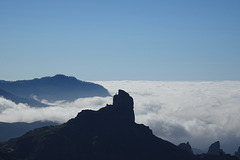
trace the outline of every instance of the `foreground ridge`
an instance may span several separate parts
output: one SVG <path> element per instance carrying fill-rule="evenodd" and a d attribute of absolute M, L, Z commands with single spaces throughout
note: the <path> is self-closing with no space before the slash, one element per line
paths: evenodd
<path fill-rule="evenodd" d="M 154 160 L 164 159 L 165 160 L 174 160 L 178 159 L 187 160 L 193 160 L 193 155 L 192 154 L 179 148 L 171 143 L 155 136 L 149 128 L 142 124 L 135 123 L 134 112 L 134 105 L 133 98 L 126 92 L 120 89 L 117 94 L 113 97 L 113 104 L 105 106 L 97 111 L 87 110 L 80 111 L 77 116 L 66 123 L 58 126 L 50 126 L 36 129 L 27 133 L 21 137 L 14 139 L 0 145 L 0 160 L 3 156 L 5 160 L 20 159 L 40 160 L 44 159 L 73 160 L 81 159 L 86 160 L 94 160 L 98 159 L 107 160 L 128 160 L 132 159 L 145 160 L 149 159 Z"/>

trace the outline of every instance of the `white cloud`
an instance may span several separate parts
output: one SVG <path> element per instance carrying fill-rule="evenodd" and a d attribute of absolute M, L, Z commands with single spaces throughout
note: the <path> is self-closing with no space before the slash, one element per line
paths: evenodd
<path fill-rule="evenodd" d="M 212 142 L 220 140 L 222 148 L 227 152 L 234 152 L 240 145 L 240 129 L 239 125 L 240 119 L 240 81 L 228 81 L 206 82 L 172 82 L 150 81 L 106 81 L 104 82 L 97 82 L 109 90 L 112 95 L 116 94 L 119 89 L 123 89 L 129 93 L 134 99 L 135 112 L 136 122 L 150 126 L 153 131 L 153 133 L 162 138 L 170 141 L 176 144 L 183 142 L 189 141 L 194 148 L 207 149 Z M 103 98 L 99 97 L 92 98 L 80 98 L 73 102 L 58 102 L 54 107 L 38 108 L 32 108 L 26 105 L 22 104 L 17 105 L 10 101 L 0 98 L 0 121 L 6 121 L 10 122 L 19 121 L 25 121 L 29 122 L 39 120 L 51 120 L 61 122 L 65 122 L 69 119 L 74 117 L 83 109 L 89 108 L 96 110 L 106 105 L 112 103 L 112 97 Z"/>
<path fill-rule="evenodd" d="M 8 109 L 13 108 L 15 104 L 12 102 L 7 100 L 3 97 L 0 97 L 0 112 L 1 114 L 4 110 Z"/>
<path fill-rule="evenodd" d="M 239 125 L 240 119 L 239 113 L 240 113 L 240 81 L 227 81 L 205 82 L 171 82 L 149 81 L 112 81 L 110 82 L 97 82 L 108 89 L 113 94 L 120 88 L 126 90 L 134 98 L 135 104 L 136 121 L 139 123 L 143 123 L 150 126 L 150 127 L 157 136 L 168 140 L 176 144 L 183 142 L 189 141 L 192 146 L 201 149 L 208 148 L 211 143 L 220 139 L 223 150 L 233 153 L 240 144 L 240 129 Z"/>
<path fill-rule="evenodd" d="M 61 123 L 63 123 L 77 115 L 77 113 L 84 109 L 90 108 L 96 110 L 106 105 L 106 103 L 110 101 L 111 97 L 104 98 L 100 97 L 94 97 L 92 98 L 80 98 L 72 102 L 64 102 L 60 103 L 59 100 L 56 105 L 48 107 L 36 108 L 31 107 L 25 104 L 16 104 L 10 101 L 3 98 L 0 98 L 0 110 L 2 107 L 2 112 L 0 112 L 0 121 L 9 122 L 29 122 L 45 120 L 55 121 Z"/>

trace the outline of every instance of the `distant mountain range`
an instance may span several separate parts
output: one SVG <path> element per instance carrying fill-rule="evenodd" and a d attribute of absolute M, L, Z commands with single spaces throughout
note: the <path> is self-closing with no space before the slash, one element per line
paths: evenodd
<path fill-rule="evenodd" d="M 0 97 L 4 97 L 4 98 L 12 101 L 17 104 L 19 103 L 28 104 L 30 106 L 39 107 L 43 107 L 47 106 L 47 105 L 40 102 L 32 98 L 25 98 L 19 97 L 2 89 L 0 89 Z"/>
<path fill-rule="evenodd" d="M 43 106 L 45 105 L 33 99 L 36 98 L 40 100 L 44 99 L 50 102 L 54 102 L 58 100 L 73 101 L 78 98 L 99 96 L 102 97 L 110 96 L 109 92 L 102 86 L 94 83 L 82 81 L 75 78 L 59 74 L 52 77 L 44 77 L 39 79 L 27 80 L 12 81 L 8 81 L 0 80 L 0 95 L 6 98 L 11 100 L 16 103 L 26 103 L 32 106 Z"/>
<path fill-rule="evenodd" d="M 33 130 L 18 138 L 12 139 L 7 142 L 0 144 L 0 159 L 11 160 L 29 159 L 34 160 L 50 160 L 54 159 L 61 160 L 77 160 L 81 159 L 86 160 L 131 160 L 135 159 L 140 160 L 158 160 L 162 159 L 167 160 L 174 160 L 178 159 L 185 160 L 193 160 L 193 154 L 179 148 L 173 144 L 155 136 L 150 129 L 142 124 L 135 123 L 135 118 L 133 108 L 133 99 L 124 90 L 119 90 L 118 94 L 113 97 L 113 104 L 104 107 L 97 111 L 85 110 L 79 113 L 76 117 L 61 125 L 44 127 Z"/>
<path fill-rule="evenodd" d="M 21 103 L 26 104 L 32 107 L 45 107 L 49 105 L 40 102 L 40 100 L 44 99 L 50 102 L 53 102 L 57 100 L 72 101 L 78 98 L 98 96 L 102 97 L 111 96 L 106 89 L 100 85 L 93 83 L 81 81 L 76 79 L 76 78 L 58 74 L 52 77 L 45 77 L 38 79 L 28 80 L 12 81 L 8 81 L 0 80 L 0 97 L 4 97 L 4 98 L 12 101 L 17 104 Z M 0 122 L 0 142 L 9 140 L 7 139 L 18 137 L 31 130 L 37 128 L 49 125 L 55 125 L 58 123 L 52 122 L 38 122 L 28 123 L 20 122 L 12 123 Z M 38 100 L 34 99 L 37 97 Z M 0 111 L 1 114 L 1 108 Z"/>

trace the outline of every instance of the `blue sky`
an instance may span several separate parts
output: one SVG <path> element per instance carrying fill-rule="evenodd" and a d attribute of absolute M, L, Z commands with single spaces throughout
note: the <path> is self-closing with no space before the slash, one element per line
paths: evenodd
<path fill-rule="evenodd" d="M 27 79 L 45 76 L 50 76 L 60 73 L 73 76 L 85 80 L 210 80 L 240 80 L 240 0 L 164 0 L 127 0 L 115 1 L 111 0 L 89 1 L 40 0 L 36 1 L 26 0 L 1 0 L 0 5 L 0 79 L 8 80 Z"/>

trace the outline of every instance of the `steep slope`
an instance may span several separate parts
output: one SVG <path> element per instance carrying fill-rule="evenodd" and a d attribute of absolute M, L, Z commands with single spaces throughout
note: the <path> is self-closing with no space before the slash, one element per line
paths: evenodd
<path fill-rule="evenodd" d="M 46 107 L 47 105 L 37 101 L 31 98 L 23 98 L 12 94 L 2 89 L 0 89 L 0 97 L 4 97 L 4 98 L 12 101 L 17 104 L 19 103 L 28 104 L 29 106 L 36 107 Z"/>
<path fill-rule="evenodd" d="M 126 92 L 119 90 L 118 95 L 114 96 L 112 105 L 108 105 L 97 111 L 85 110 L 81 112 L 74 118 L 62 125 L 40 128 L 30 132 L 19 138 L 11 140 L 1 145 L 0 153 L 16 159 L 40 160 L 44 159 L 46 160 L 50 159 L 67 160 L 65 159 L 74 160 L 80 159 L 83 160 L 128 160 L 132 159 L 145 160 L 149 159 L 154 160 L 158 160 L 162 159 L 167 160 L 174 160 L 178 159 L 185 160 L 189 160 L 194 159 L 192 155 L 186 151 L 180 149 L 174 145 L 153 135 L 152 131 L 147 127 L 142 124 L 135 124 L 133 106 L 133 99 Z"/>
<path fill-rule="evenodd" d="M 78 98 L 85 97 L 102 96 L 100 97 L 110 96 L 110 95 L 106 89 L 100 85 L 88 82 L 81 81 L 73 77 L 70 77 L 63 75 L 60 75 L 60 74 L 53 77 L 45 77 L 38 79 L 29 80 L 15 81 L 12 82 L 8 81 L 0 81 L 0 88 L 18 96 L 28 98 L 35 96 L 39 99 L 45 99 L 52 102 L 55 101 L 59 100 L 63 100 L 72 101 Z"/>
<path fill-rule="evenodd" d="M 27 132 L 36 128 L 37 128 L 45 126 L 53 125 L 57 125 L 57 123 L 48 121 L 44 122 L 38 121 L 30 123 L 21 122 L 9 123 L 4 122 L 0 122 L 0 142 L 6 141 L 12 138 L 15 138 L 21 136 Z"/>

